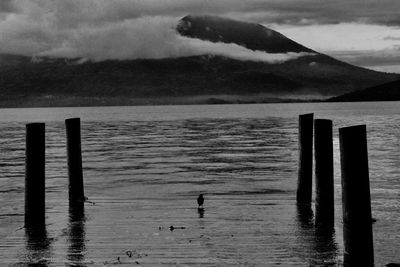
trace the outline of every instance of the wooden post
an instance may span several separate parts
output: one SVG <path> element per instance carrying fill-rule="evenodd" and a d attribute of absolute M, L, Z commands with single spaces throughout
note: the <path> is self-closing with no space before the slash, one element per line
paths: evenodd
<path fill-rule="evenodd" d="M 333 158 L 333 149 L 332 126 L 332 121 L 324 119 L 316 119 L 314 122 L 314 130 L 315 166 L 316 195 L 315 208 L 316 213 L 315 218 L 317 225 L 333 226 L 334 222 L 334 171 L 333 167 L 334 163 Z"/>
<path fill-rule="evenodd" d="M 312 164 L 313 130 L 313 113 L 309 114 L 304 114 L 299 116 L 299 162 L 298 177 L 297 200 L 297 204 L 311 205 L 312 197 Z"/>
<path fill-rule="evenodd" d="M 69 186 L 69 200 L 70 204 L 74 204 L 83 203 L 85 199 L 84 194 L 83 176 L 82 169 L 81 145 L 80 124 L 80 118 L 73 118 L 65 120 L 66 125 L 67 145 L 67 158 L 68 164 Z"/>
<path fill-rule="evenodd" d="M 45 225 L 45 123 L 31 123 L 26 125 L 26 130 L 25 173 L 25 227 L 30 228 L 37 228 Z"/>
<path fill-rule="evenodd" d="M 371 208 L 368 161 L 367 142 L 366 125 L 360 125 L 358 126 L 347 127 L 339 129 L 340 150 L 342 185 L 343 219 L 344 250 L 344 266 L 374 266 L 373 238 Z"/>

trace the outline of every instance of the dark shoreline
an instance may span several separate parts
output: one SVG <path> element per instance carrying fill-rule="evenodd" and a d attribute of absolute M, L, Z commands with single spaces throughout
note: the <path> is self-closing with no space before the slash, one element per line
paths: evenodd
<path fill-rule="evenodd" d="M 374 100 L 368 99 L 352 100 L 346 99 L 336 100 L 336 97 L 321 99 L 312 99 L 276 98 L 264 98 L 260 99 L 254 98 L 249 98 L 246 100 L 231 97 L 231 99 L 214 97 L 172 97 L 150 98 L 129 98 L 113 97 L 109 98 L 103 97 L 69 97 L 60 97 L 44 98 L 46 97 L 15 99 L 3 99 L 0 103 L 0 108 L 34 108 L 79 107 L 121 106 L 137 106 L 168 105 L 207 105 L 240 104 L 273 104 L 296 103 L 322 103 L 345 102 L 373 102 L 400 101 L 400 100 L 385 100 L 378 99 Z"/>
<path fill-rule="evenodd" d="M 225 104 L 267 104 L 290 103 L 301 103 L 322 102 L 326 102 L 326 100 L 316 99 L 284 99 L 276 98 L 254 99 L 243 100 L 234 98 L 230 99 L 214 97 L 206 98 L 192 97 L 194 98 L 186 97 L 182 97 L 142 98 L 105 98 L 95 97 L 97 98 L 89 97 L 67 97 L 47 98 L 39 97 L 41 98 L 17 99 L 11 99 L 0 101 L 0 108 L 35 108 L 58 107 L 82 107 L 105 106 L 138 106 L 161 105 L 209 105 L 218 104 L 216 105 Z"/>

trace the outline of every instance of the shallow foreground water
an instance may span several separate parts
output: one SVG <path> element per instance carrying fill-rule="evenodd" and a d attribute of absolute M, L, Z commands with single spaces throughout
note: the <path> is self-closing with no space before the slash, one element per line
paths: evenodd
<path fill-rule="evenodd" d="M 367 123 L 373 218 L 377 219 L 374 228 L 375 261 L 377 266 L 400 261 L 400 158 L 400 102 L 369 103 L 281 104 L 247 105 L 109 107 L 73 108 L 0 109 L 0 265 L 21 266 L 38 263 L 44 266 L 97 266 L 101 265 L 186 266 L 328 266 L 342 265 L 343 252 L 338 127 Z M 312 212 L 297 210 L 295 203 L 297 176 L 297 132 L 298 114 L 314 112 L 316 118 L 328 118 L 334 121 L 335 181 L 336 214 L 335 229 L 327 234 L 314 228 Z M 34 233 L 23 230 L 25 126 L 26 122 L 46 122 L 46 230 Z M 85 204 L 84 214 L 71 214 L 68 209 L 68 200 L 64 118 L 82 117 L 82 140 L 85 194 L 91 202 Z M 196 200 L 199 193 L 205 193 L 205 207 L 203 212 L 198 212 Z"/>

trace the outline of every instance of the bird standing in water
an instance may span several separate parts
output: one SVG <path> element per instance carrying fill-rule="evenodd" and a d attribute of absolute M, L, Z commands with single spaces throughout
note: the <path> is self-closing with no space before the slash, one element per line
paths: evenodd
<path fill-rule="evenodd" d="M 203 205 L 204 201 L 204 199 L 203 194 L 200 194 L 197 199 L 197 202 L 200 209 Z"/>

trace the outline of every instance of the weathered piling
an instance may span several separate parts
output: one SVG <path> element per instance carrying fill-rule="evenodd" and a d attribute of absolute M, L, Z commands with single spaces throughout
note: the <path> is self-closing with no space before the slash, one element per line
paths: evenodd
<path fill-rule="evenodd" d="M 80 122 L 80 118 L 71 118 L 64 121 L 66 125 L 67 145 L 67 158 L 68 164 L 69 186 L 69 199 L 70 205 L 76 205 L 84 202 L 84 190 L 83 179 L 82 166 L 81 145 Z"/>
<path fill-rule="evenodd" d="M 25 227 L 30 228 L 38 228 L 45 225 L 45 123 L 31 123 L 26 125 L 26 139 L 25 162 Z"/>
<path fill-rule="evenodd" d="M 344 253 L 344 266 L 374 266 L 373 240 L 369 178 L 366 126 L 364 125 L 357 126 L 347 127 L 339 129 L 340 150 L 342 185 L 343 219 Z"/>
<path fill-rule="evenodd" d="M 315 204 L 315 220 L 317 225 L 333 226 L 334 222 L 334 173 L 333 149 L 332 126 L 332 121 L 324 119 L 316 119 L 314 122 L 314 138 L 315 160 L 315 185 L 316 189 Z"/>
<path fill-rule="evenodd" d="M 313 141 L 313 114 L 311 113 L 309 114 L 304 114 L 299 116 L 299 160 L 298 177 L 297 200 L 297 204 L 307 205 L 311 205 L 312 197 L 312 165 L 313 157 L 312 159 Z"/>

